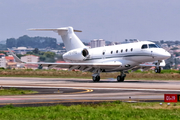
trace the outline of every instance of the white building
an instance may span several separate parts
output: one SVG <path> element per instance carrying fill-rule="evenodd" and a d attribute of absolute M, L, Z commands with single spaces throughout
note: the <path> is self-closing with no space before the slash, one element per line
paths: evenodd
<path fill-rule="evenodd" d="M 29 55 L 21 57 L 21 61 L 26 62 L 35 62 L 35 63 L 39 61 L 39 57 L 34 55 Z M 22 67 L 24 67 L 30 69 L 38 69 L 38 64 L 21 64 L 17 66 Z"/>
<path fill-rule="evenodd" d="M 21 61 L 26 62 L 38 62 L 39 61 L 39 57 L 37 56 L 32 55 L 29 55 L 21 57 Z"/>
<path fill-rule="evenodd" d="M 91 40 L 91 48 L 100 47 L 106 46 L 105 45 L 105 40 L 101 39 L 93 39 L 95 40 Z"/>
<path fill-rule="evenodd" d="M 23 55 L 30 51 L 33 51 L 34 49 L 34 48 L 20 47 L 17 48 L 13 47 L 13 51 L 14 50 L 16 54 L 20 54 Z"/>
<path fill-rule="evenodd" d="M 6 68 L 6 62 L 5 55 L 1 53 L 0 54 L 0 68 Z"/>

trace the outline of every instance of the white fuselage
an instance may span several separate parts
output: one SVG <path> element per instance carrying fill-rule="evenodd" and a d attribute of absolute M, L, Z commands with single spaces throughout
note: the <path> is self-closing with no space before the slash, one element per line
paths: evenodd
<path fill-rule="evenodd" d="M 114 71 L 127 70 L 133 68 L 133 67 L 145 62 L 161 61 L 170 57 L 170 53 L 163 49 L 158 47 L 155 43 L 147 41 L 143 41 L 141 42 L 130 43 L 117 45 L 112 46 L 108 46 L 93 48 L 92 49 L 80 48 L 69 51 L 63 55 L 64 60 L 68 62 L 75 63 L 118 63 L 118 62 L 122 64 L 121 66 L 114 68 L 110 67 L 106 68 L 103 68 L 107 70 L 105 71 Z M 85 55 L 83 57 L 82 53 L 83 49 L 86 49 Z M 146 47 L 147 44 L 147 48 L 142 48 L 143 44 Z"/>
<path fill-rule="evenodd" d="M 118 77 L 118 82 L 120 79 L 120 81 L 124 79 L 123 71 L 125 70 L 134 69 L 138 69 L 138 67 L 143 65 L 140 63 L 151 62 L 156 63 L 156 67 L 158 68 L 161 63 L 165 63 L 161 61 L 163 61 L 171 56 L 167 51 L 157 46 L 155 43 L 147 41 L 130 43 L 118 45 L 101 47 L 95 48 L 90 49 L 85 46 L 82 42 L 76 35 L 74 32 L 82 32 L 79 30 L 74 30 L 73 27 L 69 26 L 70 27 L 54 28 L 46 29 L 48 28 L 33 29 L 29 29 L 35 31 L 53 31 L 59 34 L 61 37 L 65 46 L 67 51 L 63 56 L 64 60 L 70 63 L 64 63 L 59 64 L 51 63 L 41 63 L 42 66 L 47 66 L 48 68 L 53 67 L 63 67 L 67 68 L 71 70 L 74 69 L 78 69 L 84 71 L 89 71 L 94 73 L 98 76 L 100 72 L 102 72 L 121 71 L 122 75 L 121 74 L 122 79 Z M 99 81 L 101 79 L 100 78 L 96 76 L 95 80 Z M 20 61 L 17 57 L 16 59 Z M 156 61 L 158 62 L 153 62 Z"/>

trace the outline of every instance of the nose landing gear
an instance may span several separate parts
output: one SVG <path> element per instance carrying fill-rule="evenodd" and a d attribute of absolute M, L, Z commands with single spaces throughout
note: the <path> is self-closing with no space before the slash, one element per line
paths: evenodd
<path fill-rule="evenodd" d="M 158 60 L 157 64 L 156 62 L 156 67 L 154 71 L 157 73 L 160 73 L 161 71 L 161 67 L 159 66 L 161 61 Z"/>
<path fill-rule="evenodd" d="M 156 67 L 155 70 L 156 73 L 161 73 L 161 67 Z"/>

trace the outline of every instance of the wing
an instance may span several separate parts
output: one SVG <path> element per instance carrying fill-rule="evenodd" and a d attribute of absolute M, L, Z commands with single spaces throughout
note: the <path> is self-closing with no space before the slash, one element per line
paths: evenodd
<path fill-rule="evenodd" d="M 123 64 L 120 62 L 116 62 L 100 63 L 53 63 L 37 62 L 38 63 L 30 62 L 24 62 L 19 59 L 9 48 L 8 49 L 10 53 L 15 59 L 16 62 L 30 64 L 37 64 L 43 67 L 47 67 L 49 69 L 56 67 L 61 68 L 66 68 L 70 70 L 77 69 L 81 70 L 82 71 L 88 71 L 93 72 L 93 71 L 95 72 L 99 70 L 103 71 L 101 70 L 106 69 L 112 69 L 118 67 L 119 67 Z"/>
<path fill-rule="evenodd" d="M 136 66 L 131 70 L 135 71 L 139 69 L 147 70 L 151 68 L 151 67 L 155 67 L 156 66 L 158 61 L 153 61 L 155 62 L 146 62 L 142 64 L 139 64 L 139 66 Z M 162 67 L 164 67 L 166 65 L 164 60 L 161 61 L 159 66 Z"/>
<path fill-rule="evenodd" d="M 47 67 L 49 69 L 56 67 L 59 68 L 66 68 L 70 70 L 77 69 L 83 71 L 89 71 L 91 72 L 96 70 L 113 68 L 118 67 L 122 65 L 121 63 L 44 63 L 38 62 L 40 63 L 26 63 L 29 64 L 37 64 L 43 67 Z"/>
<path fill-rule="evenodd" d="M 153 61 L 155 62 L 146 62 L 142 64 L 138 65 L 141 66 L 147 66 L 151 67 L 156 66 L 158 61 Z M 164 60 L 161 61 L 159 66 L 164 67 L 166 64 Z"/>

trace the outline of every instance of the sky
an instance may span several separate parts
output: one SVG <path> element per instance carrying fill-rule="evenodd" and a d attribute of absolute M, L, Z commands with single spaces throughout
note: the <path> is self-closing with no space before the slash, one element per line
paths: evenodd
<path fill-rule="evenodd" d="M 75 29 L 83 31 L 80 33 L 76 33 L 79 38 L 84 42 L 88 42 L 93 39 L 103 39 L 107 41 L 121 42 L 127 39 L 151 40 L 157 41 L 162 40 L 180 40 L 180 0 L 0 0 L 0 41 L 5 40 L 8 38 L 17 38 L 24 35 L 27 35 L 31 37 L 37 36 L 58 38 L 56 39 L 61 42 L 61 37 L 56 34 L 58 33 L 43 31 L 27 31 L 27 29 L 32 28 L 57 28 L 71 26 Z"/>

